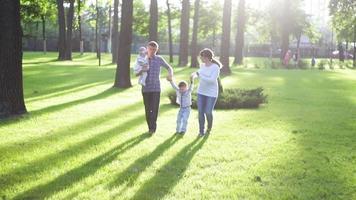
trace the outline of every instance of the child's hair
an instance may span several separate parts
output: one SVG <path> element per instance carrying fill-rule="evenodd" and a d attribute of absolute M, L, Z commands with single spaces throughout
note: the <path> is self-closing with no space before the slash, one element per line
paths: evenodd
<path fill-rule="evenodd" d="M 158 49 L 159 47 L 158 43 L 154 41 L 149 41 L 151 42 L 148 42 L 147 46 L 148 46 Z"/>
<path fill-rule="evenodd" d="M 146 48 L 142 46 L 142 47 L 139 48 L 139 53 L 143 53 L 146 52 Z"/>
<path fill-rule="evenodd" d="M 178 85 L 179 89 L 181 87 L 186 87 L 187 86 L 187 82 L 185 81 L 180 81 Z"/>
<path fill-rule="evenodd" d="M 211 62 L 216 64 L 220 67 L 218 68 L 221 68 L 223 67 L 222 63 L 215 58 L 214 59 L 214 54 L 212 50 L 208 48 L 204 48 L 204 49 L 200 51 L 200 56 L 204 57 L 208 57 L 206 58 L 210 59 Z"/>

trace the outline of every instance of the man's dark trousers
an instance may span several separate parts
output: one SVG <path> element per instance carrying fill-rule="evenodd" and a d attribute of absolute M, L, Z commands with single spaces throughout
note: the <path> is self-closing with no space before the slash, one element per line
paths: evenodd
<path fill-rule="evenodd" d="M 148 127 L 150 132 L 154 132 L 156 131 L 157 123 L 156 125 L 159 108 L 160 98 L 160 92 L 143 92 L 142 94 L 145 108 L 146 120 Z"/>

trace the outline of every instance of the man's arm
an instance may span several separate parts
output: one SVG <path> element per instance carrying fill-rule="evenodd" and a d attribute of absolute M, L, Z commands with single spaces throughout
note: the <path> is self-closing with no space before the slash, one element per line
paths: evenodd
<path fill-rule="evenodd" d="M 162 65 L 164 67 L 167 69 L 169 76 L 168 74 L 167 79 L 168 81 L 172 80 L 174 72 L 173 73 L 173 69 L 170 65 L 170 64 L 167 63 L 164 58 L 161 57 Z"/>

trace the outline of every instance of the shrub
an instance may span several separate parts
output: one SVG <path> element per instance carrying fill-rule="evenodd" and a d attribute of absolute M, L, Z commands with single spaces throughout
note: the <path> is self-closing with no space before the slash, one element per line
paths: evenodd
<path fill-rule="evenodd" d="M 325 60 L 321 60 L 318 64 L 318 69 L 320 70 L 324 70 L 325 69 L 326 61 Z"/>
<path fill-rule="evenodd" d="M 223 93 L 220 93 L 215 107 L 217 109 L 226 109 L 249 108 L 257 108 L 262 104 L 267 103 L 267 95 L 263 95 L 263 89 L 264 88 L 260 87 L 258 88 L 249 90 L 241 89 L 225 89 Z M 176 102 L 176 91 L 172 91 L 168 93 L 168 97 L 172 105 L 177 105 Z M 192 96 L 192 108 L 197 108 L 197 95 L 195 92 Z"/>
<path fill-rule="evenodd" d="M 308 69 L 309 68 L 309 64 L 304 60 L 300 59 L 297 65 L 298 68 L 301 69 Z"/>

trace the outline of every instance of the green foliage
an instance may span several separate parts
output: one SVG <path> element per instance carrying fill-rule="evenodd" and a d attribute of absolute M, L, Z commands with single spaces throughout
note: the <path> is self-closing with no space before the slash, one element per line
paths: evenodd
<path fill-rule="evenodd" d="M 353 41 L 354 32 L 354 28 L 356 25 L 356 1 L 352 0 L 330 0 L 329 5 L 330 14 L 332 17 L 332 24 L 333 26 L 336 30 L 338 40 L 340 41 L 342 40 Z"/>
<path fill-rule="evenodd" d="M 215 106 L 216 109 L 227 109 L 250 108 L 257 108 L 262 104 L 267 103 L 267 95 L 263 94 L 263 89 L 264 88 L 260 87 L 259 88 L 247 90 L 245 89 L 224 89 L 224 92 L 219 94 L 219 96 L 217 102 Z M 172 91 L 167 94 L 167 95 L 172 105 L 177 105 L 176 102 L 176 91 Z M 192 108 L 197 108 L 197 95 L 193 93 L 192 98 Z"/>
<path fill-rule="evenodd" d="M 222 18 L 222 6 L 221 1 L 217 0 L 210 1 L 206 0 L 201 1 L 201 2 L 199 24 L 198 33 L 198 37 L 201 41 L 202 40 L 213 37 L 213 35 L 217 36 L 217 35 L 221 34 Z"/>

